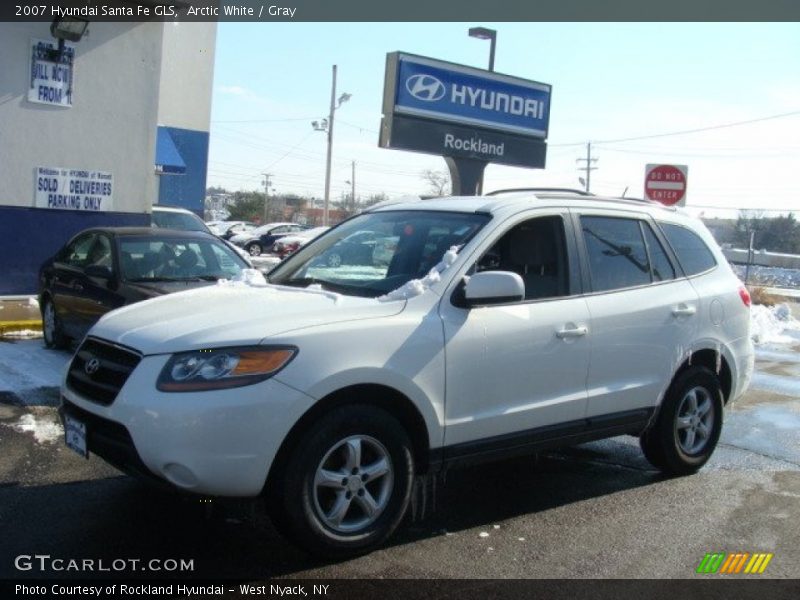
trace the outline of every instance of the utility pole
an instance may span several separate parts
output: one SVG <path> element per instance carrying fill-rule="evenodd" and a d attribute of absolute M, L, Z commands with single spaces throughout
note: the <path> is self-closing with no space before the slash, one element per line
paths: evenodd
<path fill-rule="evenodd" d="M 352 172 L 351 179 L 351 209 L 354 214 L 356 210 L 355 182 L 355 165 L 356 165 L 355 161 L 351 161 Z"/>
<path fill-rule="evenodd" d="M 268 223 L 268 214 L 269 194 L 268 190 L 269 190 L 271 174 L 267 173 L 261 173 L 264 177 L 264 199 L 263 220 L 262 225 Z"/>
<path fill-rule="evenodd" d="M 330 189 L 331 168 L 334 121 L 336 94 L 337 66 L 333 64 L 332 69 L 332 82 L 330 106 L 327 133 L 327 147 L 326 170 L 324 197 L 323 222 L 323 226 L 329 226 L 329 211 Z"/>
<path fill-rule="evenodd" d="M 590 193 L 590 185 L 591 171 L 596 170 L 598 167 L 592 165 L 597 162 L 598 158 L 592 158 L 591 153 L 591 142 L 587 142 L 587 153 L 586 158 L 582 158 L 576 159 L 576 162 L 586 162 L 585 166 L 579 167 L 579 170 L 583 170 L 586 174 L 584 180 L 585 186 L 585 192 Z"/>

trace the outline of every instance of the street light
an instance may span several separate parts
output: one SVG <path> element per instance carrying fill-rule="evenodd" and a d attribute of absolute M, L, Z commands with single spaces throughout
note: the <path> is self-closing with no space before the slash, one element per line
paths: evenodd
<path fill-rule="evenodd" d="M 334 116 L 335 110 L 350 99 L 352 95 L 348 93 L 342 93 L 337 100 L 336 93 L 337 65 L 332 65 L 332 86 L 331 93 L 330 112 L 328 118 L 324 119 L 320 122 L 315 121 L 310 123 L 315 131 L 327 131 L 327 152 L 324 203 L 323 218 L 323 225 L 327 227 L 329 219 L 328 217 L 329 211 L 330 189 L 331 166 Z"/>
<path fill-rule="evenodd" d="M 491 41 L 490 48 L 489 66 L 488 71 L 494 71 L 495 54 L 496 40 L 497 34 L 496 30 L 490 29 L 483 27 L 473 27 L 469 29 L 469 36 L 480 39 L 487 39 Z"/>

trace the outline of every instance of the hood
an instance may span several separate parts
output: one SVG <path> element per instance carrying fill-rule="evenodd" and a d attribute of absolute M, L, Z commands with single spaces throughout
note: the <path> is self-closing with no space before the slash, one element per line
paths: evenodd
<path fill-rule="evenodd" d="M 155 281 L 151 283 L 143 282 L 125 282 L 128 287 L 140 292 L 144 295 L 152 297 L 155 296 L 174 293 L 217 284 L 216 282 L 202 281 Z"/>
<path fill-rule="evenodd" d="M 369 298 L 345 296 L 322 291 L 268 285 L 261 287 L 227 283 L 158 297 L 120 308 L 105 315 L 90 331 L 91 335 L 131 347 L 146 355 L 178 352 L 213 347 L 255 344 L 267 338 L 298 329 L 346 321 L 386 317 L 403 312 L 405 301 L 382 302 Z"/>

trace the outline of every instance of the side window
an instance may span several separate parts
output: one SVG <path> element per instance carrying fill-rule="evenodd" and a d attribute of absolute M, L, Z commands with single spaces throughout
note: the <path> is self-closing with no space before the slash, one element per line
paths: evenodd
<path fill-rule="evenodd" d="M 696 234 L 687 228 L 679 225 L 660 223 L 662 229 L 670 245 L 674 251 L 686 275 L 689 276 L 709 270 L 717 264 L 713 254 L 703 240 Z"/>
<path fill-rule="evenodd" d="M 98 233 L 94 242 L 91 246 L 84 266 L 106 266 L 110 268 L 113 266 L 111 244 L 107 236 Z"/>
<path fill-rule="evenodd" d="M 290 228 L 287 226 L 282 226 L 271 229 L 269 232 L 270 235 L 281 234 L 286 233 L 290 231 Z"/>
<path fill-rule="evenodd" d="M 653 281 L 665 281 L 674 279 L 676 275 L 674 268 L 669 260 L 663 247 L 655 235 L 652 229 L 648 223 L 643 222 L 642 227 L 644 232 L 645 240 L 652 268 Z"/>
<path fill-rule="evenodd" d="M 592 287 L 593 291 L 605 291 L 649 284 L 651 280 L 647 253 L 638 220 L 625 218 L 593 217 L 582 216 L 581 223 L 588 255 Z"/>
<path fill-rule="evenodd" d="M 519 224 L 503 235 L 478 261 L 474 267 L 476 271 L 511 271 L 519 274 L 525 284 L 525 300 L 531 300 L 558 297 L 569 295 L 568 263 L 563 220 L 557 216 L 534 218 Z"/>
<path fill-rule="evenodd" d="M 76 268 L 82 268 L 86 266 L 89 253 L 97 237 L 97 234 L 91 233 L 80 237 L 70 244 L 62 255 L 62 262 Z"/>

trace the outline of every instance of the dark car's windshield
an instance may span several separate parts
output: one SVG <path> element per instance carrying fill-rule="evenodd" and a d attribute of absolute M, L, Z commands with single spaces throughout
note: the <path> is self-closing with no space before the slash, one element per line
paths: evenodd
<path fill-rule="evenodd" d="M 269 282 L 284 285 L 303 286 L 319 284 L 324 288 L 345 294 L 378 297 L 402 286 L 409 281 L 424 277 L 432 267 L 442 260 L 444 253 L 452 246 L 462 247 L 491 217 L 483 214 L 427 211 L 389 211 L 363 214 L 346 222 L 316 239 L 270 273 Z"/>
<path fill-rule="evenodd" d="M 238 255 L 227 246 L 213 239 L 162 237 L 156 235 L 144 237 L 124 237 L 119 239 L 120 257 L 120 266 L 123 279 L 135 282 L 227 279 L 238 275 L 247 265 Z"/>
<path fill-rule="evenodd" d="M 210 231 L 203 221 L 197 216 L 193 214 L 178 212 L 153 210 L 151 217 L 152 224 L 159 228 L 172 229 L 186 231 L 199 231 L 209 233 Z"/>

